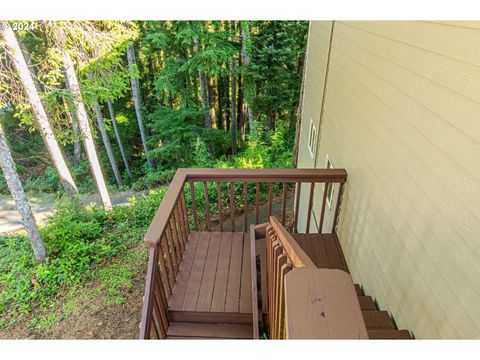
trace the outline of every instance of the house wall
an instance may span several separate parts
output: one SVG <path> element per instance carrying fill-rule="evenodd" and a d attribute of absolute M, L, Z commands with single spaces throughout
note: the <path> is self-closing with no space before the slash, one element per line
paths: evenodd
<path fill-rule="evenodd" d="M 311 121 L 316 128 L 317 136 L 320 130 L 320 117 L 325 80 L 332 26 L 332 21 L 315 21 L 310 23 L 307 48 L 307 61 L 304 75 L 305 77 L 304 92 L 310 94 L 302 99 L 303 103 L 302 108 L 302 122 L 300 136 L 298 161 L 297 168 L 315 168 L 315 158 L 318 141 L 314 147 L 313 156 L 309 151 L 308 146 L 310 126 Z M 310 188 L 310 184 L 303 184 L 300 193 L 301 205 L 299 209 L 299 222 L 298 227 L 301 232 L 305 232 L 306 222 L 306 217 Z M 316 229 L 316 220 L 319 213 L 318 206 L 314 206 L 311 227 L 312 230 Z"/>
<path fill-rule="evenodd" d="M 480 338 L 480 22 L 334 22 L 324 110 L 315 167 L 322 168 L 327 153 L 336 167 L 347 169 L 348 176 L 337 230 L 354 280 L 362 285 L 368 294 L 374 296 L 380 306 L 392 314 L 399 328 L 407 328 L 418 338 Z M 320 92 L 305 88 L 305 103 L 321 103 Z M 321 29 L 313 22 L 309 50 L 326 46 L 312 35 Z M 307 60 L 308 69 L 317 65 L 317 59 L 309 56 Z M 306 121 L 303 117 L 301 137 L 305 136 Z M 299 152 L 305 156 L 305 148 L 301 147 Z M 299 215 L 305 220 L 305 211 Z"/>

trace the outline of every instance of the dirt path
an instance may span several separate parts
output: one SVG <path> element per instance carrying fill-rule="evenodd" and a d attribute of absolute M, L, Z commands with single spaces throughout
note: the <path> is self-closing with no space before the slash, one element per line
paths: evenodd
<path fill-rule="evenodd" d="M 23 229 L 23 227 L 20 216 L 16 208 L 14 200 L 11 196 L 4 195 L 0 195 L 0 233 L 12 233 Z M 55 204 L 55 194 L 47 194 L 33 195 L 27 194 L 27 196 L 38 224 L 44 224 L 48 218 L 53 212 Z M 145 192 L 125 191 L 126 192 L 110 193 L 111 199 L 113 205 L 118 205 L 127 203 L 129 198 L 133 196 L 140 196 Z M 94 203 L 101 204 L 99 195 L 95 194 L 82 195 L 82 201 L 87 204 L 92 202 Z"/>

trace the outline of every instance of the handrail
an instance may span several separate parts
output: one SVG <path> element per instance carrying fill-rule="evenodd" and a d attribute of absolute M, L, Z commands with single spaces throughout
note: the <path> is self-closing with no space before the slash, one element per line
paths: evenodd
<path fill-rule="evenodd" d="M 310 258 L 298 244 L 295 240 L 290 234 L 281 224 L 275 216 L 270 216 L 270 223 L 278 239 L 282 244 L 284 249 L 287 256 L 291 262 L 294 268 L 316 268 L 316 266 Z"/>
<path fill-rule="evenodd" d="M 297 230 L 300 194 L 304 185 L 310 186 L 307 216 L 307 233 L 311 230 L 309 226 L 312 213 L 315 186 L 319 183 L 323 183 L 323 204 L 318 223 L 318 231 L 322 232 L 326 194 L 329 184 L 339 184 L 336 208 L 332 228 L 332 233 L 336 227 L 340 200 L 347 174 L 344 169 L 212 169 L 186 168 L 178 169 L 145 235 L 144 239 L 150 250 L 140 336 L 144 338 L 156 337 L 165 338 L 168 325 L 168 302 L 171 296 L 182 259 L 192 229 L 199 231 L 203 230 L 210 231 L 218 224 L 220 231 L 224 231 L 224 215 L 230 216 L 231 225 L 230 231 L 238 231 L 235 222 L 238 217 L 238 210 L 243 211 L 243 226 L 246 233 L 251 223 L 258 224 L 260 217 L 260 199 L 268 199 L 268 217 L 272 216 L 277 195 L 279 193 L 281 220 L 274 218 L 272 224 L 278 237 L 278 242 L 285 251 L 279 271 L 285 275 L 291 268 L 309 268 L 314 267 L 313 263 L 283 227 L 288 225 L 293 231 Z M 288 217 L 287 198 L 296 185 L 296 195 L 294 217 Z M 209 183 L 215 183 L 217 194 L 217 204 L 211 200 L 213 189 L 208 187 Z M 200 199 L 204 200 L 205 208 L 204 213 L 196 210 Z M 239 183 L 243 184 L 243 200 L 238 201 Z M 190 191 L 191 208 L 187 208 L 186 193 Z M 250 207 L 254 207 L 255 216 L 248 218 Z M 217 206 L 217 213 L 212 213 L 211 208 Z M 195 183 L 201 183 L 202 187 L 195 187 Z M 229 197 L 229 203 L 225 201 L 225 197 Z"/>
<path fill-rule="evenodd" d="M 183 190 L 187 175 L 182 169 L 178 169 L 156 213 L 144 237 L 145 242 L 150 246 L 154 246 L 160 242 L 160 240 L 164 234 L 169 221 L 179 196 Z"/>

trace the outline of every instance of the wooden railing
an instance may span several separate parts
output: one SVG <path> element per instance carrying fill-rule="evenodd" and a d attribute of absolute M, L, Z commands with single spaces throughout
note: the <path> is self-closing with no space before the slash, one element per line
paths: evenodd
<path fill-rule="evenodd" d="M 312 339 L 341 338 L 351 339 L 358 338 L 368 338 L 366 329 L 358 302 L 353 282 L 349 274 L 339 270 L 323 269 L 318 268 L 290 234 L 273 215 L 266 233 L 268 305 L 268 319 L 269 335 L 271 339 L 301 339 L 308 338 Z"/>
<path fill-rule="evenodd" d="M 318 223 L 321 232 L 324 217 L 328 183 L 340 183 L 332 231 L 334 230 L 337 222 L 339 202 L 347 173 L 342 169 L 178 169 L 150 225 L 144 238 L 149 248 L 149 258 L 143 309 L 140 332 L 140 339 L 165 338 L 168 327 L 168 305 L 183 254 L 188 244 L 190 231 L 248 231 L 250 225 L 260 223 L 262 211 L 266 217 L 277 215 L 280 219 L 279 223 L 293 231 L 297 230 L 300 195 L 302 184 L 311 184 L 310 189 L 307 216 L 308 225 L 311 218 L 315 188 L 318 183 L 324 183 L 322 207 Z M 295 203 L 290 212 L 287 206 L 288 198 L 296 187 Z"/>

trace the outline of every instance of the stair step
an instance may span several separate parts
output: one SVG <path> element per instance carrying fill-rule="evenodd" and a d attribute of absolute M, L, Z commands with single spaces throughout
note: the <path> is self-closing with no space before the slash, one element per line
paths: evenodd
<path fill-rule="evenodd" d="M 170 322 L 204 323 L 215 323 L 238 324 L 252 324 L 253 318 L 251 313 L 236 313 L 214 312 L 204 312 L 186 311 L 182 311 L 168 310 L 168 318 Z"/>
<path fill-rule="evenodd" d="M 354 284 L 356 290 L 357 296 L 362 296 L 364 295 L 363 291 L 360 286 L 359 284 Z"/>
<path fill-rule="evenodd" d="M 369 310 L 367 311 L 363 310 L 362 313 L 365 323 L 367 330 L 394 330 L 394 325 L 387 311 L 373 311 Z"/>
<path fill-rule="evenodd" d="M 361 308 L 361 310 L 377 310 L 377 309 L 373 300 L 371 296 L 358 296 L 358 300 Z"/>
<path fill-rule="evenodd" d="M 171 322 L 168 329 L 167 338 L 179 337 L 184 338 L 192 338 L 239 339 L 253 339 L 253 332 L 252 325 L 244 324 L 223 324 L 201 323 L 175 322 Z"/>
<path fill-rule="evenodd" d="M 412 339 L 410 334 L 408 330 L 368 330 L 368 335 L 370 339 Z"/>

